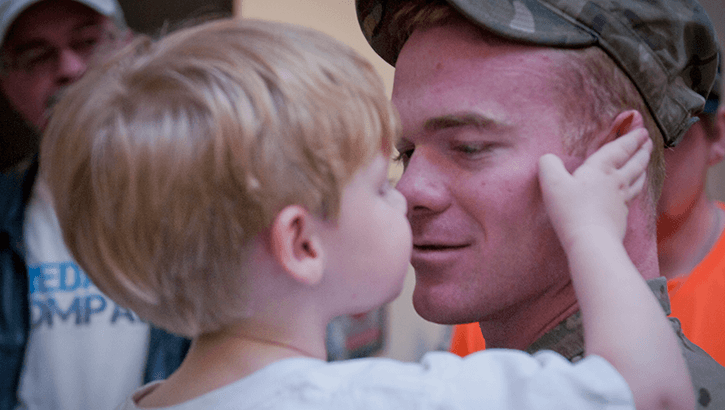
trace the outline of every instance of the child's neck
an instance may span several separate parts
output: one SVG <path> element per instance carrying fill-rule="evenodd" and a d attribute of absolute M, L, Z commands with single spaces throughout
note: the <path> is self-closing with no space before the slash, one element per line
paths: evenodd
<path fill-rule="evenodd" d="M 151 393 L 141 399 L 137 405 L 141 407 L 164 407 L 182 403 L 237 381 L 277 361 L 295 357 L 306 357 L 325 360 L 326 354 L 323 337 L 322 344 L 316 342 L 308 343 L 290 338 L 268 335 L 258 331 L 253 333 L 246 329 L 231 328 L 211 334 L 206 334 L 195 338 L 189 351 L 180 368 Z"/>

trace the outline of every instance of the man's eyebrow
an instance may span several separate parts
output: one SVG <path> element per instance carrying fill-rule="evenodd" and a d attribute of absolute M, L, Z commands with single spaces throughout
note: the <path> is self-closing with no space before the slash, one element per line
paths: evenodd
<path fill-rule="evenodd" d="M 99 16 L 93 16 L 86 19 L 73 27 L 72 31 L 79 31 L 88 28 L 94 28 L 98 27 L 102 28 L 104 21 L 103 17 Z"/>
<path fill-rule="evenodd" d="M 437 131 L 449 128 L 463 127 L 470 126 L 478 128 L 485 128 L 505 124 L 500 121 L 479 113 L 471 112 L 464 112 L 462 113 L 457 113 L 444 115 L 430 118 L 425 121 L 423 128 L 427 131 Z"/>
<path fill-rule="evenodd" d="M 10 48 L 11 52 L 17 55 L 31 49 L 47 47 L 53 44 L 42 38 L 31 38 L 19 44 L 12 45 Z M 73 27 L 72 30 L 75 33 L 90 28 L 102 27 L 103 23 L 102 19 L 94 17 L 89 17 Z M 9 41 L 12 42 L 12 37 Z M 8 43 L 7 39 L 5 43 Z"/>
<path fill-rule="evenodd" d="M 48 47 L 50 44 L 49 42 L 38 39 L 33 39 L 11 47 L 10 50 L 13 54 L 18 55 L 32 49 Z"/>

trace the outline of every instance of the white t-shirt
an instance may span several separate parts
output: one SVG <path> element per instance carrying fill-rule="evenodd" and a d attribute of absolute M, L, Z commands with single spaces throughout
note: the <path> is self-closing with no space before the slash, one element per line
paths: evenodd
<path fill-rule="evenodd" d="M 609 363 L 600 357 L 592 355 L 574 365 L 554 352 L 544 351 L 532 356 L 520 351 L 499 349 L 491 349 L 462 358 L 446 352 L 427 353 L 420 363 L 406 363 L 388 359 L 370 358 L 327 363 L 317 359 L 295 358 L 276 362 L 240 380 L 179 405 L 165 408 L 171 410 L 213 409 L 218 410 L 343 410 L 347 409 L 394 410 L 411 410 L 510 409 L 514 410 L 537 409 L 574 409 L 578 410 L 599 409 L 634 409 L 633 396 L 624 379 Z M 164 382 L 155 382 L 142 387 L 116 410 L 138 410 L 134 403 Z"/>
<path fill-rule="evenodd" d="M 86 409 L 103 410 L 112 409 L 143 383 L 143 373 L 147 356 L 150 326 L 132 312 L 117 305 L 97 289 L 71 257 L 63 242 L 60 229 L 45 183 L 40 178 L 35 185 L 24 223 L 24 232 L 29 278 L 31 310 L 31 331 L 21 376 L 19 391 L 20 405 L 17 409 L 44 410 Z"/>

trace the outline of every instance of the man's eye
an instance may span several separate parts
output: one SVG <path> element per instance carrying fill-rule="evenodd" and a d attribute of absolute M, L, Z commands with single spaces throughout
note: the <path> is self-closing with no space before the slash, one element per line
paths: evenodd
<path fill-rule="evenodd" d="M 469 145 L 463 145 L 458 147 L 457 146 L 458 151 L 469 154 L 475 153 L 479 151 L 478 147 L 473 146 Z"/>
<path fill-rule="evenodd" d="M 75 51 L 80 53 L 92 51 L 96 46 L 99 42 L 98 38 L 94 37 L 90 37 L 88 38 L 81 39 L 72 43 L 72 47 Z"/>
<path fill-rule="evenodd" d="M 459 144 L 454 146 L 453 149 L 458 152 L 467 155 L 473 155 L 483 153 L 492 150 L 492 144 L 488 143 L 477 143 L 475 144 Z"/>
<path fill-rule="evenodd" d="M 17 67 L 26 71 L 31 71 L 53 60 L 53 50 L 50 48 L 34 48 L 21 53 L 17 56 L 16 61 Z"/>

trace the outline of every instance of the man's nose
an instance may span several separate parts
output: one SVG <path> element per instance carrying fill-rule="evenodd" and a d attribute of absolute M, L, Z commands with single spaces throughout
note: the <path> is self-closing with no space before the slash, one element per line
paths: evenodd
<path fill-rule="evenodd" d="M 407 201 L 408 218 L 443 212 L 450 205 L 450 198 L 445 175 L 432 156 L 427 154 L 424 150 L 417 149 L 411 158 L 396 187 L 403 195 Z"/>
<path fill-rule="evenodd" d="M 58 77 L 58 81 L 62 84 L 72 83 L 81 77 L 85 72 L 88 66 L 87 58 L 71 49 L 63 49 L 59 54 L 57 75 Z"/>

